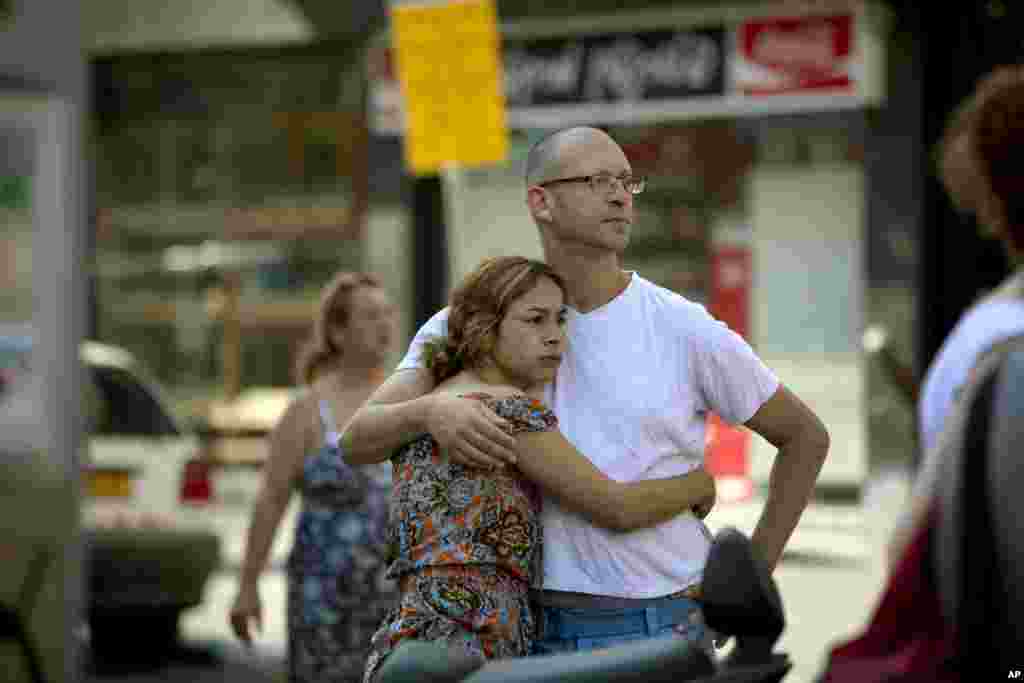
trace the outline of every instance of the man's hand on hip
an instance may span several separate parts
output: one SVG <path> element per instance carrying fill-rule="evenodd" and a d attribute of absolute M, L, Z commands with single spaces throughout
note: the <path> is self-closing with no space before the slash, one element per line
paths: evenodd
<path fill-rule="evenodd" d="M 692 508 L 695 515 L 700 519 L 706 518 L 712 510 L 716 501 L 717 492 L 715 480 L 705 468 L 702 467 L 695 470 L 692 474 L 695 476 L 700 477 L 704 485 L 704 494 Z"/>

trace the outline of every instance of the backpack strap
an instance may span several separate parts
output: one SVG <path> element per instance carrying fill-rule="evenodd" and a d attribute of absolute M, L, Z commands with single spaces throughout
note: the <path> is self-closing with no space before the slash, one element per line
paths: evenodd
<path fill-rule="evenodd" d="M 324 435 L 324 443 L 331 447 L 337 447 L 340 439 L 340 433 L 336 425 L 331 405 L 328 399 L 324 398 L 320 398 L 318 402 L 319 413 Z"/>

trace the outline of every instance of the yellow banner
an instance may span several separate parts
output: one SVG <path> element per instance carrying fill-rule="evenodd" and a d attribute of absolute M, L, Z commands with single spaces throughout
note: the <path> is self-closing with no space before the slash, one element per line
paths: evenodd
<path fill-rule="evenodd" d="M 494 0 L 459 0 L 436 3 L 391 5 L 392 38 L 398 75 L 406 108 L 406 119 L 404 145 L 406 163 L 413 174 L 432 174 L 449 165 L 474 166 L 505 161 L 508 146 L 499 34 Z"/>

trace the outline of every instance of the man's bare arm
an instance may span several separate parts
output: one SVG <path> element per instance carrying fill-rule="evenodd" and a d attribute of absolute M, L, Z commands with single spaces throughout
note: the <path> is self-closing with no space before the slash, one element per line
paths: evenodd
<path fill-rule="evenodd" d="M 828 452 L 830 440 L 827 430 L 818 417 L 797 397 L 782 385 L 745 425 L 779 449 L 771 469 L 767 500 L 751 539 L 770 569 L 774 570 L 791 535 L 812 495 L 815 483 Z"/>
<path fill-rule="evenodd" d="M 365 464 L 378 463 L 388 459 L 395 449 L 427 432 L 427 396 L 433 388 L 433 379 L 426 369 L 407 369 L 393 372 L 356 412 L 345 426 L 341 438 L 341 443 L 345 460 L 352 464 Z"/>
<path fill-rule="evenodd" d="M 433 393 L 434 379 L 427 369 L 407 369 L 394 372 L 355 414 L 344 428 L 341 441 L 345 459 L 352 464 L 368 464 L 386 461 L 397 448 L 429 432 L 449 454 L 453 461 L 464 465 L 490 468 L 502 466 L 504 462 L 515 463 L 515 438 L 501 429 L 505 421 L 476 400 Z"/>

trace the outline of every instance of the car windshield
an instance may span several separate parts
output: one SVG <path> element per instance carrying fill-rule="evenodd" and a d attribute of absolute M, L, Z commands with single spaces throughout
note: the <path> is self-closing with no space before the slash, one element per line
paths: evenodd
<path fill-rule="evenodd" d="M 179 436 L 180 431 L 174 420 L 140 379 L 127 369 L 112 366 L 87 364 L 89 381 L 84 386 L 84 409 L 92 436 Z M 0 335 L 0 397 L 6 386 L 10 386 L 22 376 L 30 371 L 31 340 L 28 336 Z"/>
<path fill-rule="evenodd" d="M 89 371 L 97 394 L 93 397 L 98 404 L 90 411 L 93 420 L 92 433 L 97 436 L 176 436 L 181 434 L 174 422 L 148 389 L 135 377 L 124 369 L 108 366 L 91 366 Z"/>

